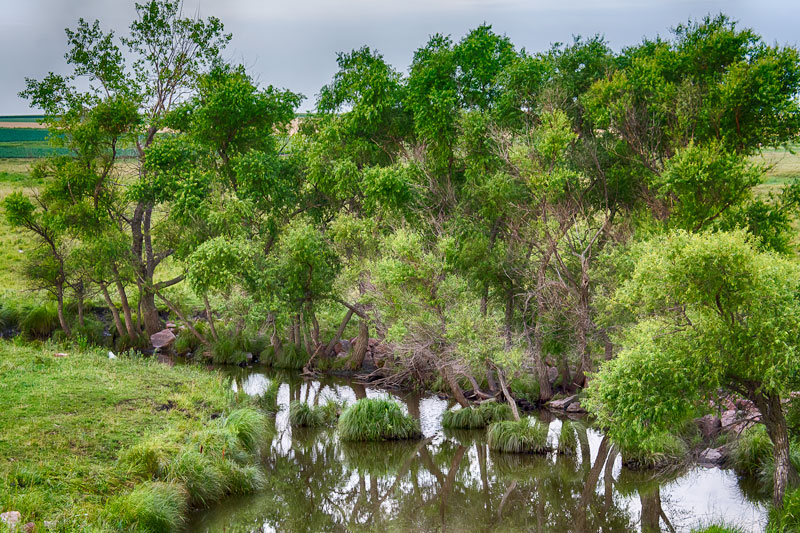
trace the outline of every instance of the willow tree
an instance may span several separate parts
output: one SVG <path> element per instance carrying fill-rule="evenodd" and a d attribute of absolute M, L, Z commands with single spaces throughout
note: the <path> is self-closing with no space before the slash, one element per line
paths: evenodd
<path fill-rule="evenodd" d="M 615 439 L 624 443 L 646 442 L 648 437 L 674 428 L 708 406 L 708 401 L 720 390 L 749 399 L 757 408 L 773 444 L 775 463 L 773 504 L 780 508 L 788 484 L 799 479 L 790 460 L 789 437 L 781 400 L 790 390 L 800 368 L 800 267 L 794 262 L 769 252 L 760 252 L 745 232 L 689 234 L 682 231 L 657 238 L 646 244 L 630 279 L 616 293 L 615 299 L 635 320 L 622 337 L 622 350 L 617 357 L 604 365 L 589 385 L 588 406 Z"/>

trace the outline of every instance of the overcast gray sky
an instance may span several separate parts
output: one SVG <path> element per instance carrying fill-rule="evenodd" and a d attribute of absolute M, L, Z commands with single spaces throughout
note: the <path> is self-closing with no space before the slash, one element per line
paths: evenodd
<path fill-rule="evenodd" d="M 494 31 L 508 35 L 517 47 L 537 51 L 548 48 L 551 43 L 569 41 L 572 35 L 603 34 L 614 49 L 640 41 L 643 36 L 665 35 L 673 25 L 711 13 L 724 12 L 760 33 L 767 42 L 796 45 L 800 39 L 800 0 L 280 0 L 185 0 L 184 12 L 218 16 L 234 38 L 226 53 L 229 60 L 245 64 L 261 83 L 287 88 L 307 95 L 300 109 L 312 109 L 318 89 L 329 81 L 336 68 L 336 53 L 367 45 L 382 52 L 388 61 L 405 73 L 414 50 L 424 44 L 432 33 L 451 34 L 455 40 L 484 21 L 493 25 Z M 74 26 L 78 18 L 99 19 L 104 27 L 123 31 L 135 15 L 133 0 L 0 0 L 0 115 L 34 113 L 17 94 L 23 87 L 25 77 L 40 78 L 50 71 L 66 73 L 64 28 Z"/>

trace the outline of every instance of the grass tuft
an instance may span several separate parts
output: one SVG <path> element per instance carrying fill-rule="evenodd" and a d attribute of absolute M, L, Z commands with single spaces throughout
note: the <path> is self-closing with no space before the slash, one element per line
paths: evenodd
<path fill-rule="evenodd" d="M 309 355 L 302 349 L 297 347 L 293 344 L 285 344 L 280 354 L 276 355 L 271 365 L 276 368 L 301 370 L 306 365 L 309 359 Z"/>
<path fill-rule="evenodd" d="M 229 414 L 224 423 L 224 427 L 228 429 L 232 432 L 247 451 L 255 455 L 260 453 L 261 446 L 266 437 L 267 429 L 266 420 L 263 414 L 254 409 L 245 407 L 235 410 Z"/>
<path fill-rule="evenodd" d="M 447 410 L 443 413 L 442 420 L 442 427 L 446 429 L 476 429 L 486 427 L 486 422 L 482 413 L 476 408 L 468 407 L 464 407 L 454 411 Z"/>
<path fill-rule="evenodd" d="M 44 339 L 50 336 L 59 326 L 59 322 L 57 310 L 55 304 L 49 302 L 41 305 L 35 305 L 31 307 L 23 313 L 19 322 L 19 326 L 22 333 L 31 338 Z"/>
<path fill-rule="evenodd" d="M 289 405 L 289 422 L 292 426 L 305 427 L 322 427 L 325 423 L 325 417 L 321 409 L 310 406 L 307 403 L 298 401 L 292 401 Z"/>
<path fill-rule="evenodd" d="M 193 449 L 185 449 L 175 458 L 170 466 L 167 480 L 182 483 L 188 491 L 193 506 L 204 507 L 219 500 L 225 494 L 226 486 L 225 479 L 217 464 L 209 457 Z"/>
<path fill-rule="evenodd" d="M 575 455 L 577 452 L 578 444 L 575 425 L 572 421 L 564 420 L 562 423 L 557 446 L 557 453 L 564 455 Z"/>
<path fill-rule="evenodd" d="M 787 533 L 800 531 L 800 489 L 796 489 L 787 491 L 784 497 L 783 504 L 783 508 L 779 510 L 773 508 L 770 513 L 767 529 L 768 533 Z"/>
<path fill-rule="evenodd" d="M 730 459 L 733 467 L 737 472 L 750 475 L 755 474 L 764 469 L 768 463 L 771 463 L 773 459 L 773 445 L 763 425 L 757 425 L 745 429 L 731 445 L 730 454 Z"/>
<path fill-rule="evenodd" d="M 179 331 L 174 342 L 173 347 L 175 351 L 178 355 L 185 356 L 196 351 L 201 345 L 200 340 L 192 333 L 187 328 Z"/>
<path fill-rule="evenodd" d="M 417 421 L 403 412 L 400 406 L 396 401 L 384 399 L 361 399 L 345 409 L 338 421 L 338 432 L 341 439 L 348 441 L 373 441 L 421 438 L 422 434 Z"/>
<path fill-rule="evenodd" d="M 548 441 L 548 428 L 538 421 L 527 417 L 517 421 L 502 421 L 491 424 L 488 430 L 488 444 L 490 449 L 505 453 L 547 453 L 550 449 Z"/>
<path fill-rule="evenodd" d="M 110 523 L 115 524 L 118 530 L 132 530 L 156 533 L 178 531 L 183 523 L 183 518 L 187 508 L 187 497 L 184 489 L 178 484 L 158 482 L 149 482 L 138 485 L 128 494 L 112 498 L 106 506 L 106 514 Z"/>
<path fill-rule="evenodd" d="M 490 401 L 485 401 L 478 406 L 478 410 L 482 415 L 487 425 L 496 422 L 513 419 L 513 413 L 510 405 L 504 402 Z"/>
<path fill-rule="evenodd" d="M 137 474 L 145 478 L 154 479 L 162 479 L 166 477 L 172 458 L 179 452 L 179 446 L 172 439 L 159 435 L 147 439 L 125 450 L 120 454 L 119 462 L 129 472 Z"/>
<path fill-rule="evenodd" d="M 276 414 L 280 409 L 278 402 L 278 395 L 280 387 L 280 382 L 277 380 L 273 380 L 267 388 L 259 395 L 255 399 L 256 404 L 264 411 L 270 414 Z"/>
<path fill-rule="evenodd" d="M 235 336 L 222 334 L 218 341 L 214 342 L 211 347 L 212 360 L 214 364 L 225 365 L 238 365 L 247 361 L 247 356 L 245 351 L 241 348 L 241 344 Z"/>

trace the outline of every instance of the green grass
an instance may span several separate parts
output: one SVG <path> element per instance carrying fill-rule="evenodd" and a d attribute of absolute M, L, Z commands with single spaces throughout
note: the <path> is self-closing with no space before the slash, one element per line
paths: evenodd
<path fill-rule="evenodd" d="M 185 490 L 179 485 L 171 483 L 155 482 L 141 483 L 130 493 L 112 498 L 107 507 L 108 523 L 116 529 L 122 530 L 129 529 L 137 531 L 157 533 L 168 531 L 176 531 L 182 526 L 187 508 L 187 496 Z"/>
<path fill-rule="evenodd" d="M 347 441 L 370 441 L 399 440 L 421 438 L 422 434 L 417 421 L 403 412 L 398 402 L 384 399 L 361 399 L 345 409 L 338 421 L 338 433 L 341 439 Z"/>
<path fill-rule="evenodd" d="M 289 405 L 289 422 L 291 426 L 306 427 L 322 427 L 325 423 L 324 413 L 319 409 L 300 401 L 292 401 Z"/>
<path fill-rule="evenodd" d="M 634 443 L 616 443 L 621 451 L 623 464 L 630 469 L 655 469 L 677 464 L 687 458 L 687 445 L 682 439 L 669 433 L 659 433 Z"/>
<path fill-rule="evenodd" d="M 783 508 L 779 510 L 773 508 L 770 512 L 768 525 L 766 531 L 769 533 L 787 533 L 800 531 L 800 489 L 796 489 L 787 491 L 784 497 L 783 504 Z"/>
<path fill-rule="evenodd" d="M 211 347 L 212 360 L 214 364 L 226 365 L 237 365 L 247 361 L 246 353 L 242 348 L 240 339 L 233 335 L 229 335 L 221 330 L 219 340 L 213 343 Z"/>
<path fill-rule="evenodd" d="M 442 419 L 442 426 L 446 429 L 477 429 L 485 427 L 493 422 L 504 420 L 509 420 L 513 418 L 511 408 L 508 404 L 492 401 L 482 402 L 478 407 L 467 407 L 458 409 L 454 411 L 444 411 Z"/>
<path fill-rule="evenodd" d="M 746 429 L 733 443 L 730 450 L 730 458 L 733 468 L 738 472 L 751 475 L 759 472 L 767 463 L 772 462 L 773 452 L 773 445 L 763 425 L 757 425 Z"/>
<path fill-rule="evenodd" d="M 309 360 L 309 355 L 302 349 L 297 347 L 293 344 L 288 343 L 283 346 L 282 353 L 275 356 L 271 362 L 273 367 L 281 369 L 293 369 L 298 370 L 303 368 Z"/>
<path fill-rule="evenodd" d="M 565 455 L 575 455 L 578 448 L 578 444 L 575 423 L 565 419 L 562 423 L 559 435 L 557 449 L 557 453 Z"/>
<path fill-rule="evenodd" d="M 139 524 L 159 524 L 155 530 L 168 532 L 175 522 L 173 509 L 184 509 L 167 486 L 177 486 L 186 499 L 198 504 L 263 486 L 264 478 L 257 467 L 259 451 L 271 441 L 266 417 L 246 405 L 235 405 L 237 399 L 220 375 L 197 367 L 183 365 L 170 367 L 151 360 L 122 357 L 109 361 L 105 350 L 83 352 L 46 342 L 35 348 L 0 340 L 0 509 L 21 511 L 24 522 L 35 521 L 38 530 L 44 531 L 43 521 L 56 521 L 58 531 L 90 530 L 113 531 Z M 69 355 L 55 359 L 52 354 L 64 351 Z"/>
<path fill-rule="evenodd" d="M 488 442 L 489 448 L 495 451 L 506 453 L 546 453 L 551 450 L 548 441 L 548 428 L 540 422 L 529 417 L 525 417 L 518 421 L 502 421 L 491 424 L 488 430 Z"/>
<path fill-rule="evenodd" d="M 280 387 L 280 381 L 274 379 L 266 389 L 259 395 L 255 399 L 257 405 L 264 411 L 271 414 L 277 413 L 280 409 L 278 402 L 278 395 Z"/>
<path fill-rule="evenodd" d="M 692 529 L 692 533 L 745 533 L 745 530 L 734 526 L 729 526 L 722 524 L 710 524 L 712 525 L 702 526 L 697 529 Z"/>

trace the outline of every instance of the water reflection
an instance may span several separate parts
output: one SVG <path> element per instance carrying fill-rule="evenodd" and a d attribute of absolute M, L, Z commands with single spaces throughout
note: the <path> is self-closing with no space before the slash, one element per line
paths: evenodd
<path fill-rule="evenodd" d="M 280 380 L 279 402 L 284 408 L 275 419 L 276 433 L 264 463 L 270 485 L 260 494 L 228 500 L 213 509 L 196 514 L 189 531 L 521 531 L 560 532 L 689 531 L 693 526 L 713 520 L 734 524 L 747 531 L 762 531 L 766 512 L 764 503 L 746 499 L 731 471 L 697 468 L 668 475 L 634 472 L 622 468 L 618 452 L 598 431 L 576 423 L 578 450 L 574 455 L 535 456 L 493 453 L 488 448 L 484 431 L 443 431 L 440 425 L 441 413 L 449 404 L 435 397 L 410 394 L 395 395 L 344 380 L 306 381 L 292 373 L 240 370 L 233 371 L 234 387 L 256 395 L 274 379 Z M 410 414 L 420 420 L 424 440 L 368 444 L 339 442 L 333 429 L 290 429 L 286 407 L 291 399 L 317 404 L 330 398 L 352 402 L 359 398 L 393 396 L 401 400 Z M 549 426 L 554 443 L 562 423 L 547 412 L 536 415 Z"/>

